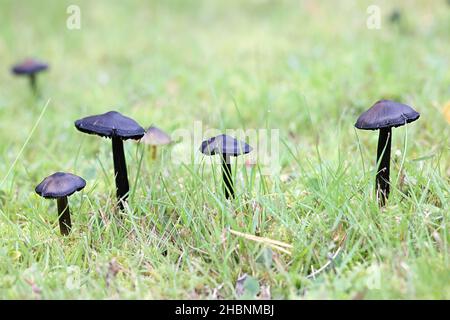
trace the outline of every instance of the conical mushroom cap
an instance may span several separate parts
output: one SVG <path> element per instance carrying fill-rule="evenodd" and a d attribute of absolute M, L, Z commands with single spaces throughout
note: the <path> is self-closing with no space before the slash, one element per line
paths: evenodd
<path fill-rule="evenodd" d="M 398 127 L 417 120 L 421 115 L 409 106 L 388 100 L 381 100 L 377 102 L 369 109 L 360 115 L 355 124 L 355 127 L 359 129 L 370 130 L 374 130 L 392 127 Z"/>
<path fill-rule="evenodd" d="M 48 69 L 48 65 L 42 62 L 32 59 L 27 59 L 21 63 L 16 65 L 12 67 L 12 72 L 17 75 L 28 75 L 37 73 L 45 70 Z"/>
<path fill-rule="evenodd" d="M 82 190 L 86 186 L 86 181 L 82 178 L 78 176 L 68 173 L 61 172 L 57 172 L 47 177 L 35 188 L 35 192 L 44 198 L 48 198 L 53 199 L 72 195 L 75 192 Z"/>
<path fill-rule="evenodd" d="M 154 126 L 150 126 L 152 127 L 149 127 L 145 134 L 142 138 L 141 141 L 146 144 L 149 145 L 156 146 L 161 145 L 165 145 L 171 143 L 172 141 L 169 135 L 160 129 Z"/>
<path fill-rule="evenodd" d="M 90 134 L 93 134 L 108 138 L 117 137 L 123 140 L 131 139 L 138 140 L 145 134 L 145 130 L 134 120 L 115 111 L 111 111 L 103 114 L 86 117 L 76 121 L 75 126 L 79 131 Z"/>
<path fill-rule="evenodd" d="M 242 154 L 246 154 L 252 151 L 252 147 L 246 143 L 224 134 L 216 136 L 202 142 L 200 149 L 201 152 L 206 155 L 211 155 L 220 154 L 232 156 L 237 156 Z"/>

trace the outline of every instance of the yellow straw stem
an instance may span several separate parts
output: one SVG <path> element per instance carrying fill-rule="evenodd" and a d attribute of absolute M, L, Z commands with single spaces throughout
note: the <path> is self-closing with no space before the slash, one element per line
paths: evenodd
<path fill-rule="evenodd" d="M 230 233 L 244 238 L 250 240 L 261 243 L 269 245 L 275 249 L 290 255 L 292 253 L 289 251 L 285 249 L 287 248 L 292 249 L 293 247 L 292 245 L 279 241 L 271 239 L 265 237 L 261 237 L 250 234 L 243 233 L 235 230 L 229 229 Z"/>

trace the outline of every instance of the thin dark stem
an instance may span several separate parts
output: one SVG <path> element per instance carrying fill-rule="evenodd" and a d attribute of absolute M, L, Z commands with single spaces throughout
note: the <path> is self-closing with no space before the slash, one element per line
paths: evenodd
<path fill-rule="evenodd" d="M 380 130 L 378 143 L 377 154 L 377 163 L 379 163 L 376 179 L 376 190 L 377 196 L 380 206 L 384 206 L 389 196 L 390 188 L 389 184 L 390 166 L 391 143 L 392 137 L 392 133 L 391 128 L 384 128 Z"/>
<path fill-rule="evenodd" d="M 30 86 L 34 94 L 37 94 L 37 88 L 36 75 L 34 74 L 30 74 L 29 76 L 30 82 Z"/>
<path fill-rule="evenodd" d="M 116 191 L 119 207 L 122 211 L 124 208 L 124 203 L 127 199 L 129 190 L 129 186 L 127 174 L 126 162 L 124 152 L 122 139 L 113 136 L 112 141 L 112 146 L 114 166 L 115 171 Z"/>
<path fill-rule="evenodd" d="M 230 161 L 230 157 L 231 156 L 223 154 L 225 155 L 222 155 L 222 168 L 224 187 L 225 196 L 228 200 L 230 198 L 234 198 L 234 190 L 232 176 L 231 165 Z"/>
<path fill-rule="evenodd" d="M 70 233 L 71 227 L 70 211 L 67 197 L 62 197 L 57 199 L 58 214 L 59 220 L 60 231 L 62 235 L 66 236 Z"/>

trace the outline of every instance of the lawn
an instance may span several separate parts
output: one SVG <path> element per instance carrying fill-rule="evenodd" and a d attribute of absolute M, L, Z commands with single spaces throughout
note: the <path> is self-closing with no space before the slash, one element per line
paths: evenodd
<path fill-rule="evenodd" d="M 0 299 L 226 299 L 246 298 L 299 299 L 450 299 L 450 119 L 446 120 L 444 107 L 450 100 L 450 4 L 446 0 L 382 1 L 305 1 L 236 0 L 100 1 L 0 0 L 0 268 Z M 116 208 L 111 141 L 76 131 L 74 120 L 114 109 L 134 119 L 145 128 L 153 124 L 173 134 L 174 144 L 157 149 L 157 158 L 152 160 L 150 147 L 130 141 L 124 143 L 131 189 L 128 205 L 123 212 Z M 422 114 L 417 121 L 393 130 L 390 197 L 386 207 L 380 208 L 374 195 L 378 132 L 357 130 L 354 126 L 357 117 L 381 98 L 407 103 Z M 270 161 L 259 155 L 260 143 L 253 144 L 254 151 L 232 163 L 235 174 L 236 199 L 228 200 L 223 196 L 219 163 L 197 152 L 203 138 L 233 129 L 275 134 Z M 42 179 L 57 171 L 72 172 L 87 180 L 86 188 L 70 197 L 73 227 L 69 236 L 60 235 L 55 201 L 40 198 L 33 190 Z M 50 64 L 50 69 L 38 76 L 39 96 L 32 95 L 26 79 L 12 76 L 10 66 L 28 57 L 36 57 Z M 73 3 L 81 9 L 81 29 L 67 29 L 67 7 Z M 380 6 L 381 29 L 371 29 L 366 26 L 368 5 Z"/>

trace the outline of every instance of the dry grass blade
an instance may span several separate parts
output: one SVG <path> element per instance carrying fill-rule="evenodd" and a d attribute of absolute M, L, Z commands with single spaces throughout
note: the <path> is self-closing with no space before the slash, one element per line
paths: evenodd
<path fill-rule="evenodd" d="M 343 247 L 339 247 L 333 255 L 333 256 L 329 258 L 328 262 L 325 264 L 320 268 L 316 270 L 312 269 L 314 271 L 306 277 L 309 278 L 307 279 L 314 278 L 320 273 L 326 269 L 329 265 L 331 265 L 334 260 L 338 255 L 342 248 Z"/>
<path fill-rule="evenodd" d="M 286 254 L 291 255 L 292 255 L 291 251 L 288 250 L 284 248 L 268 243 L 264 243 L 272 248 L 280 251 Z"/>
<path fill-rule="evenodd" d="M 292 253 L 288 250 L 286 248 L 292 249 L 294 247 L 290 244 L 279 241 L 263 237 L 256 236 L 251 234 L 247 234 L 230 229 L 229 230 L 230 233 L 243 238 L 250 240 L 268 245 L 275 249 L 280 251 L 289 255 Z"/>

